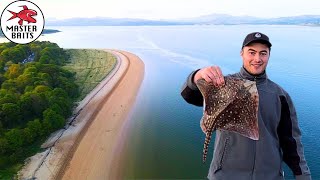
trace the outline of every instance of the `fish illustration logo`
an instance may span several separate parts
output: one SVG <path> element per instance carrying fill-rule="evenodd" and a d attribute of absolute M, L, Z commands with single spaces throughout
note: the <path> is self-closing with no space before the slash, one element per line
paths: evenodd
<path fill-rule="evenodd" d="M 18 13 L 8 10 L 13 16 L 9 19 L 8 20 L 8 21 L 16 18 L 17 18 L 21 19 L 18 21 L 19 25 L 23 25 L 23 21 L 27 21 L 29 23 L 35 23 L 37 22 L 36 19 L 35 19 L 32 17 L 37 15 L 37 12 L 35 10 L 27 9 L 29 8 L 25 5 L 23 5 L 23 10 L 22 10 L 19 12 Z"/>
<path fill-rule="evenodd" d="M 5 37 L 12 42 L 19 44 L 27 44 L 34 41 L 39 38 L 43 31 L 45 22 L 44 20 L 44 16 L 41 10 L 35 3 L 25 0 L 18 0 L 9 4 L 3 11 L 1 15 L 1 29 Z"/>

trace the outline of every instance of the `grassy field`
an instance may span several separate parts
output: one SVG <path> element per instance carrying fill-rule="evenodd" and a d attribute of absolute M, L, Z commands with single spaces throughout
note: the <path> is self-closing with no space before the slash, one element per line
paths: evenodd
<path fill-rule="evenodd" d="M 109 53 L 101 50 L 87 49 L 68 49 L 67 51 L 70 55 L 70 62 L 64 67 L 71 71 L 76 73 L 76 82 L 80 88 L 80 96 L 78 100 L 82 100 L 97 84 L 109 74 L 116 64 L 116 57 Z"/>

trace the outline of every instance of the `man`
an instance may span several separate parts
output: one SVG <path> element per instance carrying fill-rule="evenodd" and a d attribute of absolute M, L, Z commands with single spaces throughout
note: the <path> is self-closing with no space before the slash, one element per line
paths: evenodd
<path fill-rule="evenodd" d="M 262 33 L 255 32 L 247 35 L 243 42 L 242 48 L 240 54 L 243 61 L 243 66 L 238 73 L 231 75 L 231 76 L 245 79 L 255 81 L 257 86 L 259 97 L 258 123 L 259 127 L 259 140 L 255 141 L 232 132 L 217 129 L 215 142 L 213 159 L 210 166 L 208 177 L 209 179 L 220 180 L 280 180 L 284 179 L 284 175 L 282 167 L 283 160 L 291 169 L 297 180 L 311 180 L 311 175 L 305 159 L 303 148 L 301 141 L 301 133 L 298 124 L 296 112 L 292 101 L 287 92 L 267 77 L 266 69 L 270 55 L 271 45 L 268 36 Z M 218 87 L 224 85 L 224 78 L 220 68 L 217 66 L 210 66 L 195 71 L 191 73 L 183 87 L 181 94 L 184 99 L 189 103 L 198 106 L 203 106 L 203 98 L 199 90 L 195 84 L 196 81 L 202 78 Z M 205 127 L 201 125 L 202 130 L 205 132 Z"/>

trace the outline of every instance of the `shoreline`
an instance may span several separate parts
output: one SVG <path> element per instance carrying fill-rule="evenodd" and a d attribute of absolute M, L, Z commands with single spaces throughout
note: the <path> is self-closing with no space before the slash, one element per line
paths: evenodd
<path fill-rule="evenodd" d="M 127 122 L 129 113 L 132 108 L 134 103 L 144 76 L 144 64 L 139 58 L 133 54 L 123 51 L 102 49 L 111 53 L 117 57 L 117 63 L 113 71 L 91 91 L 79 104 L 74 112 L 74 116 L 70 118 L 70 126 L 65 130 L 61 130 L 55 133 L 55 136 L 51 136 L 42 146 L 50 149 L 31 157 L 28 163 L 19 173 L 18 177 L 22 179 L 34 178 L 41 179 L 104 179 L 110 175 L 109 171 L 113 157 L 112 153 L 116 147 L 117 141 L 121 141 L 122 126 Z"/>
<path fill-rule="evenodd" d="M 101 111 L 96 115 L 95 120 L 88 128 L 87 132 L 82 139 L 71 160 L 66 167 L 66 170 L 60 174 L 57 179 L 108 179 L 110 174 L 111 167 L 113 167 L 112 161 L 113 157 L 113 152 L 116 147 L 117 141 L 121 134 L 121 130 L 134 103 L 137 94 L 143 79 L 144 71 L 144 64 L 138 57 L 130 53 L 122 51 L 117 51 L 119 57 L 123 60 L 127 59 L 129 63 L 127 70 L 119 81 L 117 86 L 112 91 L 106 102 L 101 108 Z"/>

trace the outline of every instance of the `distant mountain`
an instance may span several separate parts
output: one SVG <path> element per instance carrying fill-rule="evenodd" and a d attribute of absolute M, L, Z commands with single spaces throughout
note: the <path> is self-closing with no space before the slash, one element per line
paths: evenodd
<path fill-rule="evenodd" d="M 288 17 L 275 18 L 267 20 L 265 21 L 269 24 L 288 24 L 297 25 L 302 24 L 304 25 L 309 24 L 320 25 L 320 15 L 306 15 L 302 16 L 298 16 Z"/>
<path fill-rule="evenodd" d="M 210 14 L 212 15 L 207 15 L 194 18 L 183 19 L 180 21 L 185 22 L 187 22 L 195 24 L 218 24 L 216 25 L 223 24 L 250 24 L 256 21 L 261 21 L 264 19 L 250 16 L 234 16 L 223 14 Z"/>
<path fill-rule="evenodd" d="M 48 34 L 60 32 L 59 30 L 49 29 L 44 29 L 42 33 L 43 34 Z M 1 32 L 0 30 L 0 37 L 4 37 L 2 30 Z"/>
<path fill-rule="evenodd" d="M 187 21 L 192 22 L 196 24 L 249 24 L 265 24 L 276 25 L 274 24 L 285 25 L 290 24 L 295 25 L 316 24 L 320 24 L 320 15 L 312 15 L 294 16 L 290 17 L 270 18 L 260 18 L 248 16 L 236 16 L 226 15 L 216 14 L 212 14 L 212 15 L 197 17 L 199 18 L 187 19 Z"/>
<path fill-rule="evenodd" d="M 47 19 L 46 25 L 49 26 L 131 26 L 152 25 L 156 26 L 158 25 L 162 26 L 163 25 L 208 25 L 212 24 L 217 25 L 242 24 L 260 24 L 293 25 L 320 25 L 320 15 L 307 15 L 287 17 L 273 18 L 260 18 L 248 16 L 234 16 L 223 14 L 212 14 L 210 15 L 202 16 L 194 18 L 190 18 L 173 20 L 153 20 L 141 19 L 119 18 L 107 18 L 103 17 L 91 18 L 75 18 L 59 20 L 55 19 Z"/>
<path fill-rule="evenodd" d="M 151 25 L 185 25 L 189 23 L 187 22 L 172 21 L 166 20 L 154 20 L 140 19 L 120 18 L 119 19 L 115 18 L 104 18 L 98 17 L 100 18 L 75 18 L 59 20 L 47 20 L 46 25 L 49 26 L 130 26 Z"/>

